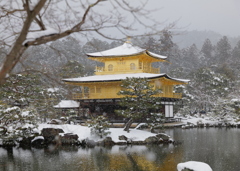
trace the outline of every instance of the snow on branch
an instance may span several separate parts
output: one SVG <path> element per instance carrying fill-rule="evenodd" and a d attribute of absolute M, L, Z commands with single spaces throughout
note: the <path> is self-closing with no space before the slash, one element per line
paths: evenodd
<path fill-rule="evenodd" d="M 60 33 L 56 30 L 52 28 L 48 27 L 46 27 L 46 30 L 37 31 L 33 32 L 29 32 L 27 35 L 26 39 L 23 43 L 22 45 L 26 45 L 29 41 L 34 41 L 39 38 L 46 36 L 49 36 Z"/>

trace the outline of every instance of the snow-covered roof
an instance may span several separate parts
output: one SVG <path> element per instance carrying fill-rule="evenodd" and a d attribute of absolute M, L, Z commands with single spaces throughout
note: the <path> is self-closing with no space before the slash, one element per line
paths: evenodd
<path fill-rule="evenodd" d="M 169 75 L 162 73 L 164 74 L 160 74 L 142 73 L 137 73 L 133 74 L 124 74 L 106 75 L 99 75 L 84 77 L 73 78 L 63 79 L 63 81 L 68 82 L 99 82 L 116 81 L 120 81 L 126 79 L 127 77 L 130 78 L 134 77 L 135 78 L 146 78 L 151 79 L 163 77 L 168 78 L 168 79 L 182 82 L 186 83 L 190 81 L 189 80 L 183 79 L 172 78 L 168 76 Z"/>
<path fill-rule="evenodd" d="M 88 53 L 86 54 L 90 57 L 109 57 L 126 56 L 136 55 L 138 54 L 145 53 L 152 57 L 164 60 L 168 57 L 160 55 L 147 51 L 149 50 L 143 49 L 137 46 L 133 46 L 131 43 L 127 42 L 126 41 L 123 45 L 107 50 L 99 52 L 92 53 Z"/>
<path fill-rule="evenodd" d="M 80 104 L 81 103 L 71 100 L 63 100 L 59 102 L 60 103 L 52 107 L 57 108 L 78 108 Z"/>

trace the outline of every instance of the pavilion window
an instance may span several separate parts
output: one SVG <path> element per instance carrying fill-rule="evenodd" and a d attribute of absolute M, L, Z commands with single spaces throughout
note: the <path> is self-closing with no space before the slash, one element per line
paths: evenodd
<path fill-rule="evenodd" d="M 114 65 L 110 64 L 108 66 L 108 71 L 113 71 L 113 66 Z"/>
<path fill-rule="evenodd" d="M 96 88 L 96 93 L 101 93 L 101 88 Z"/>
<path fill-rule="evenodd" d="M 84 93 L 88 94 L 89 92 L 89 87 L 84 87 Z"/>
<path fill-rule="evenodd" d="M 130 66 L 130 70 L 135 70 L 136 68 L 135 64 L 133 63 L 131 63 Z"/>
<path fill-rule="evenodd" d="M 88 90 L 90 90 L 90 93 L 95 93 L 95 89 L 96 88 L 92 87 Z"/>
<path fill-rule="evenodd" d="M 139 62 L 139 69 L 142 69 L 142 62 Z"/>

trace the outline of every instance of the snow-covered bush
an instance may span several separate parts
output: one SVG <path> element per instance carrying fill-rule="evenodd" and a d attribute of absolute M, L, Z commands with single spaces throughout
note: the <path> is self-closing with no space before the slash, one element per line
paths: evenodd
<path fill-rule="evenodd" d="M 148 122 L 147 123 L 148 127 L 150 128 L 151 132 L 154 132 L 154 129 L 159 128 L 163 129 L 164 127 L 163 122 L 164 124 L 165 119 L 164 121 L 164 117 L 163 114 L 159 113 L 150 113 L 149 117 L 147 119 Z"/>
<path fill-rule="evenodd" d="M 30 136 L 34 133 L 34 129 L 37 128 L 37 121 L 38 117 L 37 113 L 34 109 L 28 108 L 22 109 L 16 106 L 12 107 L 8 107 L 0 106 L 0 133 L 2 138 L 12 138 L 14 139 L 20 137 L 26 137 Z"/>
<path fill-rule="evenodd" d="M 109 134 L 111 133 L 108 131 L 107 130 L 109 129 L 109 125 L 110 125 L 106 118 L 107 117 L 101 116 L 99 116 L 95 118 L 92 118 L 92 120 L 88 122 L 88 127 L 92 128 L 91 129 L 91 133 L 96 135 L 99 136 L 101 137 L 99 138 L 103 138 L 103 137 L 108 135 Z"/>
<path fill-rule="evenodd" d="M 212 110 L 215 115 L 222 116 L 222 117 L 228 115 L 234 115 L 236 114 L 235 105 L 234 107 L 234 102 L 233 102 L 230 100 L 222 98 L 218 98 L 215 102 L 213 106 Z"/>
<path fill-rule="evenodd" d="M 190 114 L 191 114 L 191 110 L 190 110 L 189 106 L 185 106 L 183 107 L 180 109 L 179 109 L 178 113 L 183 116 L 185 117 Z"/>

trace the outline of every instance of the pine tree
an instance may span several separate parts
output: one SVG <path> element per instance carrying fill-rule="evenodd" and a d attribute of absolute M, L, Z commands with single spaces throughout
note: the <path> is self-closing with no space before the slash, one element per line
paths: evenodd
<path fill-rule="evenodd" d="M 15 139 L 19 137 L 26 137 L 30 136 L 34 134 L 34 129 L 37 128 L 38 115 L 36 111 L 36 110 L 33 109 L 29 107 L 24 109 L 14 106 L 15 107 L 11 107 L 0 105 L 0 130 L 1 138 L 6 138 Z"/>
<path fill-rule="evenodd" d="M 210 40 L 208 39 L 206 39 L 202 46 L 201 51 L 201 53 L 203 53 L 202 63 L 204 63 L 205 65 L 209 64 L 207 63 L 212 60 L 214 49 L 212 44 Z"/>
<path fill-rule="evenodd" d="M 99 116 L 96 118 L 92 118 L 92 119 L 89 123 L 88 127 L 92 128 L 91 129 L 91 133 L 97 135 L 101 137 L 99 138 L 102 138 L 107 135 L 111 133 L 112 132 L 107 131 L 109 128 L 110 123 L 106 120 L 108 119 L 103 116 Z"/>
<path fill-rule="evenodd" d="M 236 77 L 237 75 L 239 79 L 240 77 L 240 72 L 239 74 L 240 68 L 240 42 L 239 40 L 236 46 L 235 46 L 232 52 L 232 60 L 230 65 L 234 70 Z"/>
<path fill-rule="evenodd" d="M 228 62 L 231 57 L 231 46 L 227 37 L 226 36 L 222 36 L 224 37 L 218 41 L 216 47 L 216 57 L 217 63 L 221 63 Z"/>
<path fill-rule="evenodd" d="M 138 121 L 136 120 L 146 118 L 149 116 L 150 112 L 156 112 L 160 107 L 157 101 L 157 98 L 153 96 L 160 92 L 160 90 L 158 89 L 154 89 L 153 85 L 149 83 L 148 79 L 144 78 L 126 78 L 128 79 L 122 81 L 122 86 L 121 84 L 122 90 L 117 94 L 123 96 L 121 99 L 120 104 L 124 109 L 122 110 L 117 110 L 116 112 L 121 115 L 129 119 L 128 123 L 124 129 L 125 131 L 129 131 L 129 129 L 133 121 Z"/>
<path fill-rule="evenodd" d="M 143 43 L 143 47 L 149 51 L 151 51 L 151 52 L 159 54 L 160 52 L 159 43 L 156 41 L 157 40 L 152 37 L 148 37 L 148 38 L 144 44 Z"/>
<path fill-rule="evenodd" d="M 195 98 L 190 102 L 195 104 L 193 105 L 199 110 L 206 109 L 207 107 L 211 109 L 213 105 L 219 97 L 226 97 L 231 91 L 231 87 L 229 87 L 229 78 L 222 74 L 217 73 L 208 68 L 202 68 L 191 74 L 191 81 L 188 87 L 189 89 L 190 94 Z"/>
<path fill-rule="evenodd" d="M 172 34 L 171 32 L 167 30 L 163 30 L 162 34 L 161 35 L 159 40 L 160 42 L 160 53 L 161 55 L 170 56 L 172 49 L 174 46 L 174 44 L 172 40 Z"/>
<path fill-rule="evenodd" d="M 9 76 L 4 84 L 0 86 L 0 101 L 4 102 L 4 104 L 13 107 L 13 106 L 17 106 L 23 109 L 30 106 L 35 108 L 41 116 L 42 118 L 46 119 L 47 115 L 49 116 L 52 115 L 51 117 L 55 117 L 55 112 L 53 107 L 57 102 L 59 98 L 62 98 L 60 93 L 62 93 L 62 91 L 49 91 L 49 87 L 46 87 L 43 83 L 44 76 L 37 74 L 21 73 L 23 74 L 14 74 Z M 57 87 L 56 90 L 58 90 Z"/>
<path fill-rule="evenodd" d="M 83 65 L 76 61 L 73 61 L 71 60 L 67 62 L 61 69 L 60 74 L 61 78 L 70 78 L 79 77 L 84 75 L 84 69 Z"/>
<path fill-rule="evenodd" d="M 198 67 L 199 69 L 199 62 L 200 64 L 199 55 L 200 57 L 199 51 L 195 44 L 192 44 L 191 46 L 182 50 L 182 54 L 180 54 L 184 57 L 182 57 L 182 61 L 184 64 L 184 66 L 188 66 L 184 68 L 188 70 L 188 72 L 192 72 L 192 71 L 197 69 Z"/>

